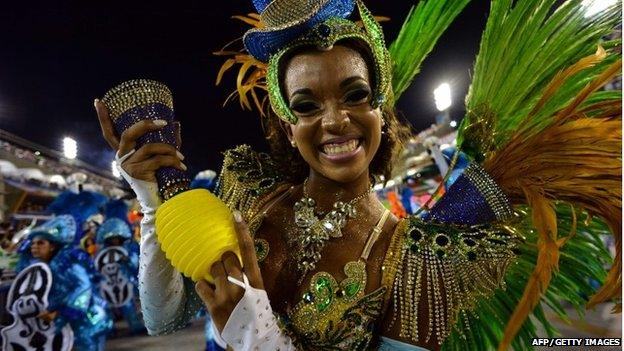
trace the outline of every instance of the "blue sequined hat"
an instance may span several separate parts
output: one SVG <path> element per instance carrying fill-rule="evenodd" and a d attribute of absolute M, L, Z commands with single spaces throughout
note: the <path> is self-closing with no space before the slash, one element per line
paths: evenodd
<path fill-rule="evenodd" d="M 254 5 L 259 13 L 264 27 L 249 30 L 244 36 L 243 40 L 246 50 L 256 59 L 263 62 L 268 62 L 271 55 L 275 53 L 286 44 L 316 25 L 332 17 L 346 18 L 353 12 L 355 0 L 253 0 Z"/>
<path fill-rule="evenodd" d="M 114 237 L 121 237 L 126 240 L 131 238 L 132 236 L 129 226 L 126 222 L 118 218 L 112 218 L 105 221 L 98 229 L 96 235 L 96 243 L 100 244 L 104 243 L 108 239 Z"/>
<path fill-rule="evenodd" d="M 60 215 L 46 222 L 40 226 L 33 228 L 28 237 L 31 240 L 37 237 L 43 237 L 47 240 L 62 244 L 70 244 L 74 239 L 76 231 L 76 223 L 74 219 L 71 215 Z"/>

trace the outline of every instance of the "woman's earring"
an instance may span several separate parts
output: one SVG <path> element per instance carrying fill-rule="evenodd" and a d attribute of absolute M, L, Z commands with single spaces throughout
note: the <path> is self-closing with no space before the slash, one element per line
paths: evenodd
<path fill-rule="evenodd" d="M 295 148 L 296 146 L 296 141 L 295 140 L 291 140 L 290 142 L 292 147 Z"/>

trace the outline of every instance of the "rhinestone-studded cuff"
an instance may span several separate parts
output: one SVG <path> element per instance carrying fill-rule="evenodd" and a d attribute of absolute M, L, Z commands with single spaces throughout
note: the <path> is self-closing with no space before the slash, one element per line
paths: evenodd
<path fill-rule="evenodd" d="M 503 221 L 508 219 L 514 214 L 510 203 L 507 197 L 481 166 L 476 163 L 473 163 L 466 168 L 462 174 L 450 188 L 438 203 L 428 213 L 423 216 L 423 220 L 432 220 L 437 222 L 470 225 L 479 224 L 494 221 Z"/>

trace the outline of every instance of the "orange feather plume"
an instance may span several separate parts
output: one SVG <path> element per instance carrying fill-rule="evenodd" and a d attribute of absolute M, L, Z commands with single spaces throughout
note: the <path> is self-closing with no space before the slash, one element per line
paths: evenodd
<path fill-rule="evenodd" d="M 230 69 L 236 65 L 240 65 L 236 82 L 236 90 L 231 93 L 225 101 L 224 106 L 237 95 L 242 109 L 252 110 L 252 102 L 263 117 L 265 114 L 265 110 L 268 99 L 268 95 L 264 94 L 267 90 L 266 83 L 267 64 L 257 60 L 250 55 L 242 51 L 235 51 L 226 49 L 237 40 L 227 44 L 222 50 L 213 53 L 218 56 L 230 56 L 222 65 L 218 73 L 216 81 L 216 85 L 220 84 L 225 73 Z M 262 28 L 263 25 L 258 14 L 251 13 L 246 16 L 233 16 L 233 18 L 240 20 L 256 28 Z"/>

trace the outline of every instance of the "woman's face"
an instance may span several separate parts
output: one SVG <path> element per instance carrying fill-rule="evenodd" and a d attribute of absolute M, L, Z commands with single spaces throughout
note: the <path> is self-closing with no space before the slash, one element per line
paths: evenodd
<path fill-rule="evenodd" d="M 33 239 L 31 246 L 31 253 L 34 258 L 37 258 L 45 262 L 49 262 L 53 255 L 55 246 L 49 241 L 39 237 Z"/>
<path fill-rule="evenodd" d="M 372 108 L 370 102 L 372 94 L 368 68 L 364 59 L 358 52 L 345 46 L 336 45 L 329 51 L 311 51 L 296 55 L 286 65 L 284 77 L 285 94 L 291 110 L 298 118 L 296 125 L 290 125 L 290 138 L 295 141 L 301 155 L 313 170 L 332 180 L 343 183 L 354 181 L 368 172 L 368 168 L 380 144 L 382 122 L 380 110 Z"/>

